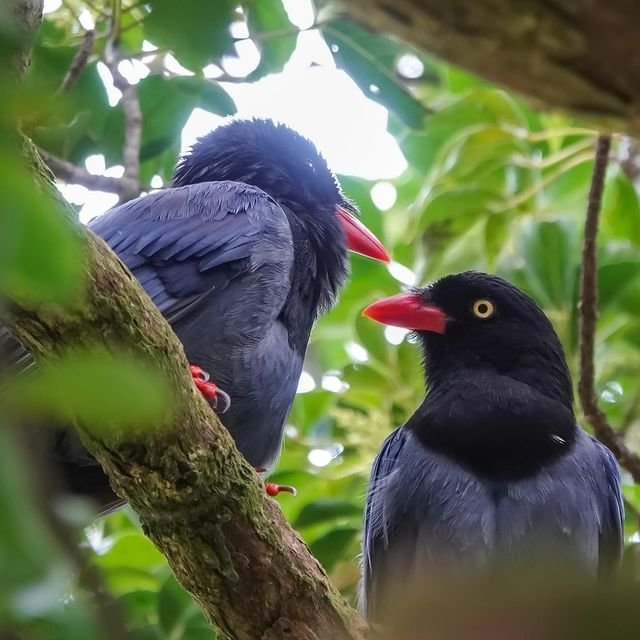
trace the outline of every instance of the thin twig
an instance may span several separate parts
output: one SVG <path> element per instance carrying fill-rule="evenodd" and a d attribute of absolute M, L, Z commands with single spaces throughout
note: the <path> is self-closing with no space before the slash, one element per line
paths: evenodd
<path fill-rule="evenodd" d="M 143 122 L 137 87 L 129 83 L 119 69 L 119 64 L 122 59 L 119 47 L 120 19 L 122 9 L 120 0 L 112 1 L 111 31 L 105 49 L 104 60 L 112 75 L 115 87 L 122 92 L 122 106 L 125 123 L 125 132 L 123 148 L 123 156 L 124 174 L 122 180 L 122 199 L 126 201 L 138 197 L 141 191 L 140 178 L 140 153 Z"/>
<path fill-rule="evenodd" d="M 599 406 L 595 389 L 595 339 L 598 304 L 596 243 L 601 202 L 611 141 L 610 136 L 599 136 L 596 145 L 596 154 L 588 202 L 585 226 L 582 263 L 580 307 L 580 376 L 578 389 L 584 415 L 595 434 L 614 454 L 620 463 L 632 476 L 636 483 L 640 483 L 640 459 L 626 444 L 623 436 L 614 429 Z"/>
<path fill-rule="evenodd" d="M 115 193 L 121 196 L 123 192 L 123 181 L 118 178 L 91 174 L 86 169 L 79 167 L 48 152 L 42 149 L 38 149 L 39 154 L 44 162 L 49 168 L 56 178 L 61 180 L 66 183 L 77 184 L 81 184 L 89 189 Z"/>
<path fill-rule="evenodd" d="M 124 201 L 138 197 L 141 191 L 140 178 L 140 162 L 139 158 L 142 134 L 142 114 L 136 86 L 130 84 L 120 71 L 118 67 L 120 57 L 117 50 L 113 50 L 106 58 L 106 63 L 113 77 L 115 87 L 123 93 L 121 103 L 123 111 L 125 124 L 125 132 L 123 148 L 123 158 L 124 174 L 122 180 L 122 197 Z"/>
<path fill-rule="evenodd" d="M 87 62 L 92 51 L 95 37 L 95 30 L 87 30 L 84 35 L 82 42 L 58 90 L 60 94 L 70 89 L 79 77 Z"/>

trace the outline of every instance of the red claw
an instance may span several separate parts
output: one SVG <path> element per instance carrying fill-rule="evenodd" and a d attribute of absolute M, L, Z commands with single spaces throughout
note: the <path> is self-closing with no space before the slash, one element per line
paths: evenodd
<path fill-rule="evenodd" d="M 265 488 L 266 492 L 270 497 L 274 497 L 278 495 L 282 492 L 288 492 L 295 496 L 297 492 L 295 488 L 291 486 L 277 484 L 268 482 L 269 483 L 265 483 Z"/>
<path fill-rule="evenodd" d="M 298 493 L 294 487 L 286 485 L 280 485 L 275 483 L 267 482 L 265 485 L 265 491 L 270 497 L 274 497 L 278 495 L 282 492 L 286 492 L 290 493 L 295 496 Z M 266 472 L 269 469 L 262 467 L 253 467 L 258 474 Z"/>
<path fill-rule="evenodd" d="M 218 406 L 218 399 L 222 398 L 224 405 L 222 412 L 223 414 L 230 408 L 231 402 L 229 395 L 212 382 L 211 383 L 209 374 L 198 366 L 190 365 L 190 372 L 197 388 L 207 400 L 212 401 L 215 410 Z"/>

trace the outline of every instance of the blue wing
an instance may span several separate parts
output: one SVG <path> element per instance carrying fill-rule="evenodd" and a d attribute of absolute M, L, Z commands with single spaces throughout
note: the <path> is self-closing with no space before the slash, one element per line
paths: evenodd
<path fill-rule="evenodd" d="M 244 184 L 226 181 L 203 183 L 159 191 L 129 202 L 92 221 L 90 228 L 105 240 L 137 278 L 155 304 L 170 322 L 177 320 L 200 299 L 211 291 L 222 289 L 233 279 L 243 273 L 257 270 L 264 262 L 279 263 L 288 267 L 293 253 L 290 230 L 285 213 L 273 199 L 261 190 Z M 288 278 L 288 268 L 282 276 Z"/>
<path fill-rule="evenodd" d="M 404 446 L 407 438 L 404 428 L 400 427 L 390 434 L 385 440 L 374 462 L 369 480 L 365 510 L 363 540 L 362 565 L 362 583 L 360 587 L 359 602 L 360 609 L 366 614 L 371 612 L 374 608 L 374 599 L 372 579 L 372 568 L 376 561 L 377 553 L 383 553 L 388 541 L 388 534 L 384 510 L 384 502 L 381 495 L 388 478 L 394 471 L 398 457 Z"/>
<path fill-rule="evenodd" d="M 617 568 L 621 560 L 624 548 L 624 505 L 621 486 L 621 480 L 619 466 L 612 452 L 595 438 L 591 437 L 600 454 L 607 485 L 601 487 L 601 500 L 603 504 L 603 514 L 600 529 L 598 564 L 598 574 L 602 576 L 611 575 Z"/>

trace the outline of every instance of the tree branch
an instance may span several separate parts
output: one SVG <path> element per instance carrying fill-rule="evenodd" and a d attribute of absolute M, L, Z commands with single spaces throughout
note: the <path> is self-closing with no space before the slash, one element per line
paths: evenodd
<path fill-rule="evenodd" d="M 89 189 L 115 193 L 121 196 L 123 192 L 124 186 L 123 180 L 119 178 L 91 174 L 86 169 L 79 167 L 48 152 L 43 149 L 39 148 L 38 151 L 43 161 L 51 171 L 55 177 L 66 183 L 81 184 Z"/>
<path fill-rule="evenodd" d="M 614 429 L 599 406 L 595 389 L 595 339 L 598 303 L 597 268 L 597 235 L 601 202 L 611 141 L 610 136 L 600 136 L 597 140 L 595 161 L 587 208 L 583 246 L 580 303 L 580 377 L 578 387 L 579 395 L 585 417 L 595 434 L 614 454 L 622 466 L 628 470 L 636 483 L 640 482 L 640 458 L 627 447 L 623 436 Z"/>
<path fill-rule="evenodd" d="M 122 180 L 122 199 L 126 201 L 138 197 L 141 191 L 140 178 L 140 153 L 142 134 L 143 119 L 136 86 L 129 83 L 119 69 L 119 64 L 122 60 L 118 43 L 120 31 L 120 21 L 121 7 L 120 0 L 115 0 L 112 4 L 111 31 L 105 48 L 104 59 L 112 75 L 115 87 L 121 91 L 122 95 L 121 103 L 125 122 L 125 130 L 123 150 L 123 156 L 124 174 Z"/>
<path fill-rule="evenodd" d="M 69 90 L 77 80 L 85 66 L 92 51 L 95 37 L 95 30 L 87 30 L 84 35 L 82 42 L 57 92 L 62 93 Z"/>
<path fill-rule="evenodd" d="M 591 117 L 598 125 L 638 134 L 640 129 L 637 106 L 640 102 L 640 66 L 637 62 L 637 43 L 640 39 L 640 4 L 626 0 L 595 2 L 588 0 L 523 0 L 519 2 L 451 0 L 350 0 L 344 7 L 356 20 L 376 31 L 389 32 L 470 71 L 527 96 L 534 101 Z"/>
<path fill-rule="evenodd" d="M 144 531 L 167 558 L 179 582 L 189 591 L 212 623 L 221 631 L 219 637 L 237 640 L 293 638 L 304 640 L 324 638 L 364 639 L 365 622 L 342 599 L 298 535 L 286 523 L 276 503 L 267 498 L 257 475 L 237 450 L 232 439 L 193 385 L 181 344 L 133 276 L 102 241 L 80 226 L 77 231 L 85 247 L 87 284 L 84 299 L 67 309 L 10 301 L 2 319 L 40 361 L 55 362 L 64 349 L 99 344 L 122 347 L 137 357 L 153 362 L 169 383 L 174 405 L 174 416 L 149 433 L 95 433 L 87 425 L 79 428 L 84 442 L 105 470 L 115 491 L 129 502 L 140 518 Z M 34 149 L 33 162 L 38 176 L 43 175 Z"/>

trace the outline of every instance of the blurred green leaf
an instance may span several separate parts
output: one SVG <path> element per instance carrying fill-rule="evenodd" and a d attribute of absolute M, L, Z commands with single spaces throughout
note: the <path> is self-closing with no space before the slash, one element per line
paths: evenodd
<path fill-rule="evenodd" d="M 160 155 L 171 149 L 171 173 L 178 154 L 172 155 L 178 149 L 182 129 L 194 108 L 200 107 L 220 115 L 229 115 L 236 112 L 235 104 L 227 92 L 216 82 L 196 77 L 179 77 L 167 78 L 153 73 L 139 82 L 138 89 L 140 105 L 144 115 L 140 155 L 143 164 L 156 157 L 156 162 L 146 167 L 147 176 L 157 173 L 168 177 L 164 170 L 166 159 Z M 124 120 L 121 107 L 112 110 L 104 125 L 104 141 L 102 149 L 108 164 L 122 163 L 122 148 L 124 141 Z"/>
<path fill-rule="evenodd" d="M 356 517 L 361 518 L 361 508 L 351 503 L 343 501 L 327 499 L 313 501 L 306 504 L 302 509 L 293 524 L 294 528 L 302 528 L 333 520 Z"/>
<path fill-rule="evenodd" d="M 103 555 L 96 557 L 96 563 L 103 568 L 114 568 L 123 567 L 129 570 L 144 570 L 163 565 L 165 561 L 163 556 L 145 536 L 138 534 L 132 534 L 124 536 L 117 540 L 113 546 Z"/>
<path fill-rule="evenodd" d="M 172 575 L 166 581 L 159 592 L 157 604 L 159 621 L 166 640 L 178 640 L 182 638 L 187 638 L 215 640 L 216 636 L 214 631 L 206 622 L 200 610 L 190 596 L 178 583 Z M 189 628 L 193 630 L 193 636 Z"/>
<path fill-rule="evenodd" d="M 0 165 L 4 168 L 0 173 L 0 267 L 0 293 L 20 301 L 41 301 L 67 303 L 77 298 L 81 289 L 83 270 L 83 252 L 80 237 L 70 220 L 58 210 L 57 204 L 34 187 L 33 179 L 10 159 L 3 156 L 0 149 Z"/>
<path fill-rule="evenodd" d="M 616 173 L 611 179 L 607 180 L 602 203 L 601 215 L 603 228 L 607 229 L 613 237 L 628 239 L 636 244 L 640 244 L 640 204 L 637 191 L 627 177 L 620 173 Z"/>
<path fill-rule="evenodd" d="M 522 258 L 527 266 L 525 278 L 539 303 L 544 307 L 566 308 L 571 306 L 576 291 L 578 238 L 575 228 L 570 222 L 558 219 L 554 220 L 527 223 L 522 227 L 520 239 L 520 249 Z"/>
<path fill-rule="evenodd" d="M 421 220 L 421 228 L 426 229 L 430 224 L 451 218 L 472 216 L 477 217 L 487 213 L 492 203 L 498 199 L 495 193 L 480 188 L 466 187 L 468 188 L 453 189 L 431 194 L 425 204 Z"/>
<path fill-rule="evenodd" d="M 65 420 L 71 415 L 88 429 L 110 433 L 113 438 L 124 432 L 132 432 L 149 427 L 167 426 L 171 410 L 167 385 L 158 371 L 124 354 L 113 354 L 96 349 L 91 351 L 70 353 L 52 365 L 43 366 L 33 374 L 20 376 L 13 381 L 7 395 L 13 409 L 24 413 L 52 416 Z"/>
<path fill-rule="evenodd" d="M 352 545 L 360 530 L 352 527 L 346 527 L 333 530 L 317 539 L 311 543 L 310 547 L 313 554 L 321 563 L 327 571 L 331 571 L 338 561 L 344 556 L 345 551 Z"/>

